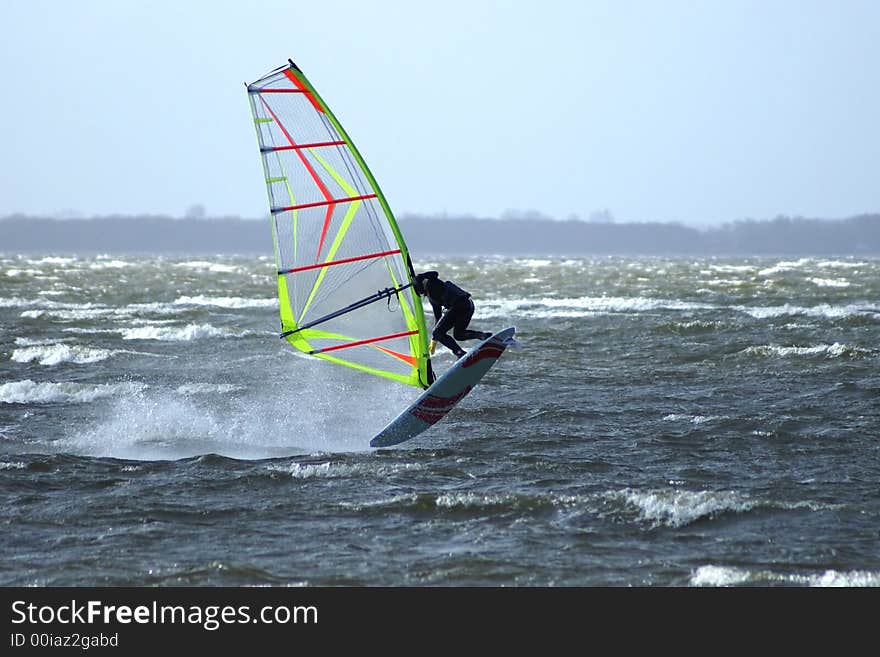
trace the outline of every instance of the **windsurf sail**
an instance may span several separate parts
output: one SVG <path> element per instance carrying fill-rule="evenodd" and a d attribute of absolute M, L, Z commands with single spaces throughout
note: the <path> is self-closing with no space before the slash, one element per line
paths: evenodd
<path fill-rule="evenodd" d="M 364 160 L 332 112 L 300 69 L 292 61 L 247 86 L 268 192 L 275 257 L 282 338 L 306 354 L 381 377 L 425 389 L 433 382 L 425 319 L 421 301 L 412 286 L 415 275 L 406 243 L 389 205 Z"/>

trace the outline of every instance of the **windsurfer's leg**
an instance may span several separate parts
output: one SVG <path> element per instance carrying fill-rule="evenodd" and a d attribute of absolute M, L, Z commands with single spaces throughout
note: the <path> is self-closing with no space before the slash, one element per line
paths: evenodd
<path fill-rule="evenodd" d="M 456 307 L 453 336 L 457 340 L 473 340 L 477 339 L 482 340 L 492 336 L 492 334 L 469 329 L 468 327 L 474 312 L 474 304 L 469 297 L 467 300 Z"/>
<path fill-rule="evenodd" d="M 445 346 L 457 356 L 463 355 L 464 351 L 452 337 L 448 335 L 448 331 L 456 324 L 456 313 L 452 310 L 447 310 L 441 317 L 435 326 L 432 333 L 432 338 Z"/>

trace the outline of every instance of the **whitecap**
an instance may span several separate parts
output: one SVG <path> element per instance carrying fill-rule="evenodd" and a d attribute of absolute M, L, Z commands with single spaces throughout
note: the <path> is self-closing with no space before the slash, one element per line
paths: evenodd
<path fill-rule="evenodd" d="M 112 269 L 119 269 L 128 267 L 133 265 L 127 262 L 119 260 L 108 260 L 110 261 L 99 260 L 99 261 L 90 263 L 89 268 L 93 270 Z"/>
<path fill-rule="evenodd" d="M 855 304 L 850 304 L 838 306 L 827 304 L 821 304 L 811 307 L 795 306 L 788 304 L 780 306 L 757 307 L 751 306 L 737 306 L 733 308 L 758 319 L 767 319 L 784 316 L 799 315 L 837 319 L 863 315 L 877 312 L 876 308 Z"/>
<path fill-rule="evenodd" d="M 467 492 L 456 492 L 444 493 L 438 496 L 435 501 L 436 506 L 442 508 L 500 506 L 513 502 L 516 498 L 510 495 L 484 494 L 480 494 L 469 491 Z"/>
<path fill-rule="evenodd" d="M 729 586 L 748 583 L 752 578 L 751 572 L 745 569 L 729 567 L 709 565 L 699 567 L 691 577 L 690 582 L 692 586 L 703 586 L 718 587 Z"/>
<path fill-rule="evenodd" d="M 181 296 L 172 303 L 179 305 L 214 306 L 229 308 L 270 307 L 277 306 L 278 302 L 277 298 L 263 298 L 259 299 L 238 297 L 212 297 L 201 295 L 197 296 Z"/>
<path fill-rule="evenodd" d="M 699 415 L 675 414 L 669 414 L 661 418 L 665 421 L 688 421 L 689 423 L 697 425 L 715 421 L 729 419 L 729 416 L 723 415 L 719 416 L 711 415 L 707 416 Z"/>
<path fill-rule="evenodd" d="M 127 340 L 188 341 L 218 337 L 232 337 L 240 335 L 230 330 L 215 327 L 208 324 L 189 324 L 184 327 L 148 326 L 129 328 L 121 330 L 122 339 Z"/>
<path fill-rule="evenodd" d="M 70 382 L 38 382 L 29 379 L 21 381 L 17 381 L 0 384 L 0 403 L 86 403 L 120 394 L 128 394 L 143 388 L 142 384 L 127 383 L 111 384 L 85 384 Z"/>
<path fill-rule="evenodd" d="M 32 269 L 10 269 L 6 271 L 6 275 L 13 278 L 21 276 L 37 276 L 42 275 L 43 271 Z"/>
<path fill-rule="evenodd" d="M 213 273 L 234 273 L 242 271 L 244 269 L 239 266 L 220 264 L 220 263 L 205 261 L 189 261 L 185 262 L 175 263 L 174 266 L 178 267 L 209 271 Z"/>
<path fill-rule="evenodd" d="M 822 344 L 811 346 L 791 346 L 765 345 L 748 347 L 740 352 L 742 354 L 769 357 L 811 356 L 824 355 L 829 358 L 848 356 L 852 357 L 872 355 L 872 350 L 860 347 L 843 344 L 836 342 L 832 344 Z"/>
<path fill-rule="evenodd" d="M 43 365 L 55 365 L 65 362 L 81 364 L 95 363 L 109 358 L 114 352 L 107 349 L 92 348 L 76 345 L 70 345 L 57 343 L 43 346 L 32 346 L 14 350 L 10 359 L 16 362 L 25 363 L 36 361 Z"/>
<path fill-rule="evenodd" d="M 851 286 L 850 282 L 844 279 L 828 279 L 812 277 L 806 280 L 820 287 L 829 287 L 842 288 Z"/>
<path fill-rule="evenodd" d="M 478 307 L 477 317 L 513 316 L 535 318 L 570 317 L 579 317 L 600 314 L 620 314 L 667 310 L 678 311 L 688 311 L 713 309 L 717 306 L 704 303 L 643 297 L 585 297 L 558 298 L 552 297 L 530 298 L 526 297 L 483 300 Z"/>
<path fill-rule="evenodd" d="M 750 586 L 763 583 L 797 585 L 813 587 L 880 587 L 880 573 L 860 570 L 844 572 L 829 570 L 820 573 L 800 574 L 779 573 L 767 570 L 750 570 L 746 568 L 710 565 L 700 567 L 691 575 L 690 582 L 692 586 L 703 586 L 718 587 L 742 585 Z"/>
<path fill-rule="evenodd" d="M 726 512 L 745 512 L 755 507 L 756 503 L 732 491 L 707 491 L 663 490 L 641 491 L 626 489 L 607 494 L 613 499 L 619 499 L 637 509 L 640 519 L 648 522 L 654 527 L 660 526 L 679 527 L 685 526 L 705 517 L 709 517 Z"/>
<path fill-rule="evenodd" d="M 778 273 L 789 271 L 794 269 L 798 269 L 806 265 L 810 262 L 810 258 L 802 258 L 796 261 L 781 261 L 771 267 L 760 270 L 758 274 L 762 276 L 769 276 Z"/>
<path fill-rule="evenodd" d="M 830 260 L 828 261 L 821 261 L 816 263 L 818 267 L 827 268 L 855 268 L 864 266 L 868 266 L 868 262 L 853 262 Z"/>

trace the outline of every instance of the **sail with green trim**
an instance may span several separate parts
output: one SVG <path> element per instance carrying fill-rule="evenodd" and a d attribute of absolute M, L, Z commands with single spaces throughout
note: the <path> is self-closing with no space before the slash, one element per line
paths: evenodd
<path fill-rule="evenodd" d="M 366 164 L 342 126 L 301 70 L 292 62 L 247 85 L 268 192 L 274 246 L 282 337 L 298 350 L 315 357 L 381 377 L 425 389 L 433 380 L 425 319 L 421 301 L 412 286 L 415 275 L 403 235 L 388 204 Z"/>

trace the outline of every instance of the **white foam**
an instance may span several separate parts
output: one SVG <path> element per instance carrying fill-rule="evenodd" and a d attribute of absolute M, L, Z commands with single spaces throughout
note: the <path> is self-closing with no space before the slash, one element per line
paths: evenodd
<path fill-rule="evenodd" d="M 729 416 L 716 416 L 710 415 L 708 416 L 698 415 L 674 414 L 670 414 L 663 417 L 663 421 L 687 421 L 693 424 L 697 425 L 709 422 L 727 419 L 729 419 Z"/>
<path fill-rule="evenodd" d="M 454 492 L 444 493 L 438 496 L 435 502 L 436 506 L 442 508 L 499 506 L 515 501 L 515 497 L 511 495 L 487 494 L 480 494 L 469 491 L 465 492 Z"/>
<path fill-rule="evenodd" d="M 718 587 L 742 585 L 754 585 L 762 583 L 772 583 L 802 585 L 812 587 L 880 587 L 880 573 L 867 571 L 854 571 L 842 572 L 831 570 L 806 575 L 779 573 L 767 570 L 750 570 L 746 568 L 709 565 L 699 567 L 692 575 L 690 580 L 691 586 L 709 586 Z"/>
<path fill-rule="evenodd" d="M 46 256 L 36 259 L 27 260 L 25 261 L 32 265 L 69 265 L 77 262 L 77 257 Z"/>
<path fill-rule="evenodd" d="M 233 397 L 213 395 L 182 394 L 176 389 L 145 388 L 136 394 L 116 397 L 90 425 L 70 433 L 58 446 L 68 453 L 146 460 L 183 458 L 211 453 L 242 459 L 259 459 L 318 452 L 347 452 L 370 451 L 369 440 L 409 402 L 412 394 L 409 390 L 392 391 L 381 381 L 356 373 L 332 371 L 318 362 L 303 361 L 298 367 L 297 387 L 273 386 L 270 392 L 250 389 Z M 267 380 L 272 380 L 273 372 L 266 371 Z"/>
<path fill-rule="evenodd" d="M 37 276 L 42 275 L 42 271 L 33 269 L 10 269 L 6 271 L 6 275 L 13 278 L 21 276 Z"/>
<path fill-rule="evenodd" d="M 338 478 L 363 475 L 372 476 L 386 476 L 400 472 L 414 470 L 420 470 L 424 468 L 421 464 L 411 463 L 398 463 L 392 464 L 365 462 L 352 464 L 327 462 L 318 463 L 302 463 L 294 462 L 286 467 L 275 465 L 268 466 L 268 470 L 285 473 L 296 479 L 311 479 Z"/>
<path fill-rule="evenodd" d="M 22 381 L 18 381 L 0 384 L 0 403 L 18 403 L 22 404 L 45 403 L 88 403 L 100 399 L 122 394 L 128 394 L 140 390 L 143 386 L 139 384 L 130 383 L 108 384 L 85 384 L 70 382 L 38 382 L 28 379 Z"/>
<path fill-rule="evenodd" d="M 753 265 L 741 265 L 719 264 L 709 265 L 709 270 L 718 272 L 731 273 L 749 273 L 754 272 L 757 267 Z"/>
<path fill-rule="evenodd" d="M 743 354 L 772 357 L 808 356 L 824 355 L 830 358 L 849 356 L 865 356 L 873 353 L 870 349 L 842 344 L 836 342 L 832 344 L 821 344 L 807 347 L 791 346 L 765 345 L 749 347 L 739 352 Z"/>
<path fill-rule="evenodd" d="M 844 288 L 851 286 L 850 282 L 845 279 L 829 279 L 812 277 L 807 279 L 810 282 L 820 287 L 825 287 Z"/>
<path fill-rule="evenodd" d="M 177 305 L 214 306 L 228 308 L 272 307 L 277 306 L 278 302 L 277 298 L 262 298 L 224 297 L 213 297 L 201 295 L 197 296 L 181 296 L 172 303 Z"/>
<path fill-rule="evenodd" d="M 93 270 L 114 269 L 120 269 L 134 265 L 125 261 L 117 260 L 98 260 L 98 261 L 89 263 L 89 268 Z"/>
<path fill-rule="evenodd" d="M 176 388 L 177 392 L 184 395 L 189 395 L 194 394 L 199 395 L 203 394 L 208 395 L 225 394 L 236 391 L 243 390 L 243 386 L 228 384 L 193 383 L 181 385 Z"/>
<path fill-rule="evenodd" d="M 662 310 L 687 311 L 711 309 L 718 307 L 710 304 L 666 299 L 656 299 L 645 297 L 622 297 L 610 296 L 596 297 L 587 296 L 559 298 L 550 297 L 532 298 L 525 297 L 497 299 L 485 299 L 480 302 L 477 312 L 477 317 L 507 317 L 512 316 L 534 318 L 573 317 L 607 314 L 639 313 Z"/>
<path fill-rule="evenodd" d="M 815 264 L 819 267 L 826 268 L 855 268 L 867 266 L 870 263 L 864 262 L 854 262 L 844 261 L 830 260 L 828 261 L 821 261 Z"/>
<path fill-rule="evenodd" d="M 641 491 L 626 489 L 607 494 L 612 498 L 621 499 L 638 510 L 640 519 L 648 522 L 653 526 L 662 526 L 679 527 L 687 525 L 701 518 L 729 511 L 740 512 L 747 511 L 754 507 L 755 503 L 732 491 L 711 491 L 663 490 Z"/>
<path fill-rule="evenodd" d="M 758 274 L 762 276 L 770 276 L 774 274 L 801 268 L 810 263 L 810 258 L 802 258 L 796 261 L 781 261 L 771 267 L 760 270 Z"/>
<path fill-rule="evenodd" d="M 123 340 L 147 340 L 170 341 L 190 341 L 208 338 L 223 337 L 240 337 L 243 333 L 217 327 L 207 324 L 189 324 L 184 327 L 156 326 L 147 326 L 122 329 L 120 332 Z"/>
<path fill-rule="evenodd" d="M 692 576 L 690 582 L 692 586 L 707 586 L 718 587 L 729 586 L 748 583 L 752 578 L 752 573 L 746 569 L 710 565 L 708 566 L 700 566 Z"/>
<path fill-rule="evenodd" d="M 863 315 L 877 312 L 876 308 L 858 304 L 837 305 L 821 304 L 811 307 L 795 306 L 788 304 L 780 306 L 757 307 L 749 306 L 737 306 L 733 308 L 758 319 L 766 319 L 785 316 L 800 315 L 836 319 Z"/>
<path fill-rule="evenodd" d="M 174 263 L 173 266 L 177 267 L 195 269 L 208 271 L 214 273 L 237 273 L 245 270 L 240 266 L 228 265 L 207 261 L 189 261 L 187 262 Z"/>
<path fill-rule="evenodd" d="M 14 350 L 10 359 L 16 362 L 25 363 L 36 361 L 43 365 L 55 365 L 65 362 L 84 364 L 98 362 L 108 358 L 116 352 L 106 349 L 98 349 L 75 345 L 60 344 L 41 346 L 33 346 Z"/>

